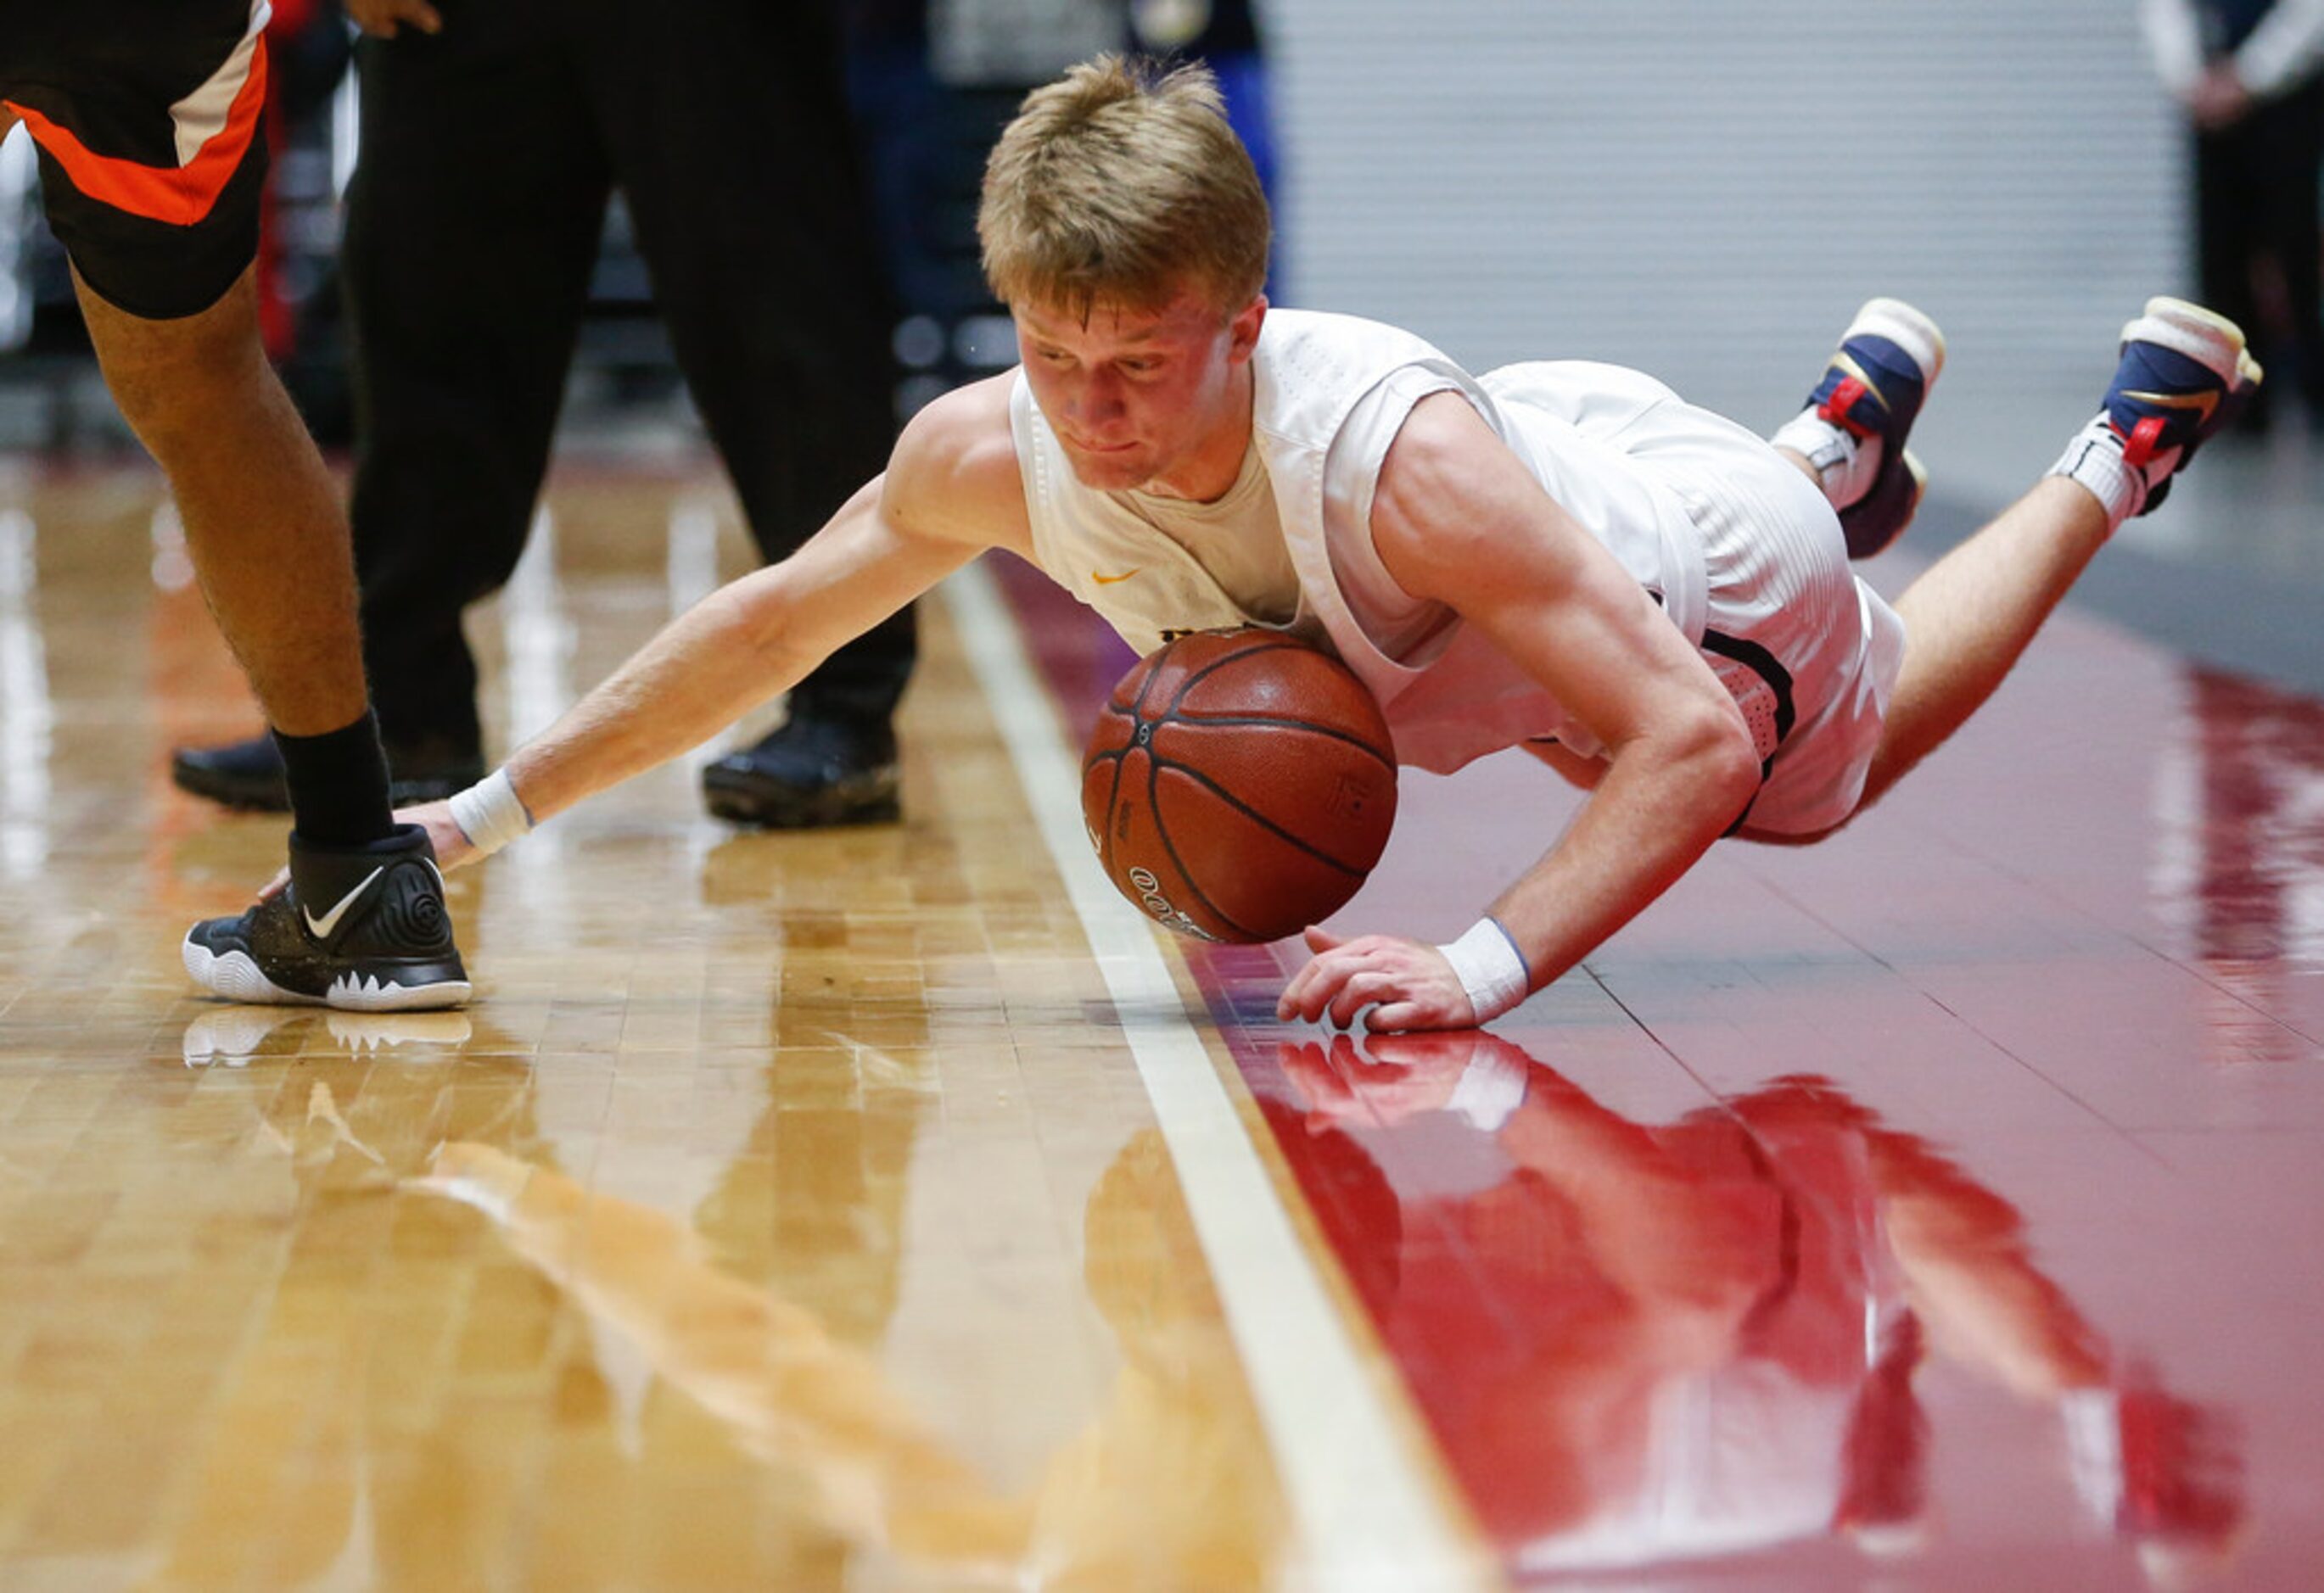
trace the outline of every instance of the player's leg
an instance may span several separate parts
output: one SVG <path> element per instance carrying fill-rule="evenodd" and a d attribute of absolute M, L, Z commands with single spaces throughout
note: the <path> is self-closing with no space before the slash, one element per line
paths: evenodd
<path fill-rule="evenodd" d="M 70 259 L 92 342 L 121 410 L 167 475 L 207 600 L 261 697 L 289 765 L 295 820 L 289 889 L 239 916 L 196 925 L 183 949 L 189 972 L 214 992 L 247 999 L 391 1008 L 454 1005 L 469 994 L 424 830 L 396 826 L 388 809 L 383 763 L 362 677 L 346 523 L 322 462 L 263 355 L 251 277 L 266 153 L 259 120 L 266 78 L 263 0 L 187 0 L 130 28 L 105 7 L 64 8 L 37 41 L 43 55 L 8 96 L 40 148 L 44 208 Z"/>
<path fill-rule="evenodd" d="M 862 484 L 882 470 L 894 436 L 893 310 L 860 172 L 852 159 L 837 42 L 822 11 L 724 0 L 691 8 L 686 29 L 608 30 L 593 41 L 592 88 L 680 367 L 732 476 L 762 556 L 785 557 Z M 791 692 L 789 723 L 757 745 L 716 760 L 703 772 L 711 811 L 744 823 L 809 826 L 896 817 L 899 767 L 890 721 L 914 661 L 913 620 L 908 609 L 843 647 Z"/>
<path fill-rule="evenodd" d="M 337 487 L 263 354 L 251 275 L 246 271 L 217 302 L 196 315 L 167 319 L 143 319 L 114 306 L 84 281 L 78 284 L 84 316 L 107 384 L 124 417 L 164 470 L 183 521 L 188 546 L 213 612 L 277 730 L 291 737 L 315 737 L 355 724 L 367 712 L 357 638 L 352 570 Z M 389 824 L 383 780 L 367 795 L 370 811 L 320 821 L 327 839 L 360 839 L 385 832 Z"/>
<path fill-rule="evenodd" d="M 1802 412 L 1776 433 L 1772 441 L 1815 482 L 1838 512 L 1851 559 L 1871 557 L 1889 546 L 1914 519 L 1924 487 L 1925 473 L 1906 445 L 1912 427 L 1942 367 L 1946 350 L 1941 332 L 1926 314 L 1899 300 L 1876 298 L 1858 309 Z"/>
<path fill-rule="evenodd" d="M 2003 514 L 1917 578 L 1895 602 L 1909 640 L 1862 800 L 1868 805 L 1953 732 L 1996 690 L 2047 618 L 2121 521 L 2156 507 L 2197 447 L 2228 422 L 2260 379 L 2237 327 L 2222 318 L 2178 299 L 2156 299 L 2126 328 L 2118 368 L 2101 412 L 2078 433 L 2052 473 Z"/>
<path fill-rule="evenodd" d="M 351 507 L 365 660 L 399 802 L 433 800 L 483 775 L 476 667 L 461 624 L 465 607 L 504 584 L 527 539 L 594 262 L 610 180 L 562 50 L 516 19 L 487 8 L 456 19 L 434 38 L 407 28 L 394 40 L 363 39 L 356 47 L 364 125 L 339 261 L 359 434 Z M 269 740 L 261 739 L 176 752 L 172 777 L 188 790 L 243 807 L 281 806 L 281 767 Z"/>
<path fill-rule="evenodd" d="M 195 316 L 152 322 L 126 314 L 83 282 L 80 299 L 102 365 L 121 410 L 166 473 L 208 604 L 264 707 L 286 767 L 293 819 L 290 889 L 239 916 L 195 925 L 183 947 L 188 972 L 211 992 L 239 1000 L 316 1002 L 370 1010 L 456 1006 L 470 994 L 424 831 L 393 823 L 376 724 L 365 703 L 346 531 L 335 484 L 263 355 L 247 270 L 222 300 Z"/>

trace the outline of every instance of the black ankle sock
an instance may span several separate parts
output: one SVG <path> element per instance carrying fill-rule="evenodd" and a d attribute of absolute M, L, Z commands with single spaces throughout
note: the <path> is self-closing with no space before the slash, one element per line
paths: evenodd
<path fill-rule="evenodd" d="M 375 718 L 368 709 L 360 719 L 338 730 L 314 736 L 291 736 L 276 730 L 272 736 L 282 755 L 295 830 L 306 842 L 324 846 L 352 846 L 384 838 L 395 828 L 389 800 L 387 769 Z"/>

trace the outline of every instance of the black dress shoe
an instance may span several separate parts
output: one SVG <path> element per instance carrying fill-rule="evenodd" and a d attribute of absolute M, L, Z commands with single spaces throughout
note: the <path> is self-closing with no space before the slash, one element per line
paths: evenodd
<path fill-rule="evenodd" d="M 232 807 L 276 812 L 289 811 L 282 760 L 272 735 L 262 735 L 213 748 L 180 748 L 171 752 L 171 778 L 179 787 Z M 458 749 L 439 737 L 406 746 L 390 742 L 385 749 L 391 773 L 390 801 L 397 806 L 443 799 L 482 778 L 485 771 L 480 753 Z"/>
<path fill-rule="evenodd" d="M 806 828 L 893 822 L 900 817 L 898 750 L 892 728 L 886 719 L 798 715 L 749 749 L 728 755 L 706 767 L 701 777 L 706 804 L 713 815 L 738 823 L 774 828 Z"/>

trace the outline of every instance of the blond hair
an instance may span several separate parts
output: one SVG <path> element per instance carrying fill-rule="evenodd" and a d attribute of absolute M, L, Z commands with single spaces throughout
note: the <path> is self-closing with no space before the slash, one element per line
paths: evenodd
<path fill-rule="evenodd" d="M 1228 124 L 1215 78 L 1206 67 L 1190 63 L 1167 71 L 1110 55 L 1085 63 L 1028 95 L 988 159 L 977 224 L 986 278 L 1002 302 L 1056 305 L 1084 316 L 1098 303 L 1140 310 L 1159 309 L 1182 289 L 1193 289 L 1230 315 L 1259 293 L 1265 281 L 1271 229 L 1268 203 L 1249 154 Z"/>

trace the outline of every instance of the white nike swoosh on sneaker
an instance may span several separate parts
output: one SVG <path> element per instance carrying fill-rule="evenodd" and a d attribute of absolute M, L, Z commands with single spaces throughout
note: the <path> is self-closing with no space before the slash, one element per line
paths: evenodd
<path fill-rule="evenodd" d="M 375 869 L 346 894 L 327 913 L 318 918 L 309 909 L 301 908 L 308 930 L 317 939 L 327 939 L 350 907 L 384 872 L 384 865 Z"/>

